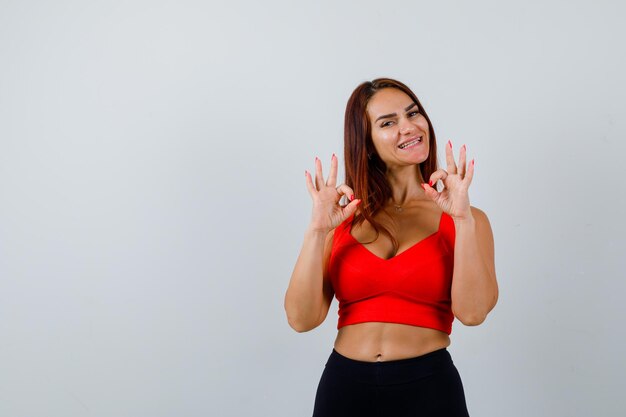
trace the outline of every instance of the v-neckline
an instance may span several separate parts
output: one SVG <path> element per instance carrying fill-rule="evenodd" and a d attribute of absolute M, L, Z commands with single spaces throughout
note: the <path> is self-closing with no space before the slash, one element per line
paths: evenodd
<path fill-rule="evenodd" d="M 437 231 L 427 236 L 414 244 L 400 253 L 396 253 L 393 257 L 386 259 L 378 256 L 365 247 L 365 245 L 357 240 L 351 233 L 351 229 L 352 227 L 351 222 L 348 224 L 347 231 L 348 236 L 364 250 L 372 256 L 377 259 L 384 262 L 388 262 L 412 250 L 417 247 L 424 242 L 436 236 L 440 233 L 444 215 L 445 215 L 445 211 L 442 211 L 439 221 L 438 227 Z"/>

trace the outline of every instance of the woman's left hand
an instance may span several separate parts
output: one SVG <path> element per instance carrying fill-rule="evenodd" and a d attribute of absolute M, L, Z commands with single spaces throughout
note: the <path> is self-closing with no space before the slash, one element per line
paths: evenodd
<path fill-rule="evenodd" d="M 461 147 L 458 168 L 455 162 L 452 149 L 452 145 L 449 140 L 445 150 L 446 154 L 447 170 L 439 169 L 431 174 L 429 179 L 434 186 L 439 179 L 444 183 L 444 189 L 440 192 L 428 184 L 421 184 L 427 196 L 437 203 L 444 211 L 455 219 L 463 219 L 471 217 L 468 189 L 471 183 L 474 171 L 474 159 L 470 163 L 466 171 L 466 146 Z"/>

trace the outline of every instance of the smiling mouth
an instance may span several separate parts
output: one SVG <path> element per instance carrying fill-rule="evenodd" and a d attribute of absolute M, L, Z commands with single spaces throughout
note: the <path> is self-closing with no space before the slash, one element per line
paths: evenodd
<path fill-rule="evenodd" d="M 416 145 L 419 143 L 421 143 L 423 141 L 423 137 L 421 136 L 417 138 L 403 143 L 398 146 L 398 148 L 403 149 Z"/>

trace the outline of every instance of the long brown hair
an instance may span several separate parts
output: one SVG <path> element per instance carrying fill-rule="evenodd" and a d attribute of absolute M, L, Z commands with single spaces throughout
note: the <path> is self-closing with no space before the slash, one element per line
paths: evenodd
<path fill-rule="evenodd" d="M 429 128 L 429 154 L 427 160 L 418 165 L 423 179 L 428 179 L 432 173 L 438 169 L 435 134 L 431 121 L 415 94 L 404 84 L 396 80 L 388 78 L 380 78 L 361 83 L 354 91 L 348 101 L 345 114 L 344 137 L 345 183 L 354 190 L 356 196 L 362 200 L 352 222 L 353 225 L 360 225 L 365 219 L 372 225 L 376 232 L 376 241 L 381 231 L 390 237 L 396 253 L 398 246 L 398 242 L 389 230 L 372 218 L 392 196 L 392 190 L 386 176 L 387 167 L 375 150 L 371 136 L 371 125 L 366 111 L 369 100 L 379 91 L 386 88 L 395 88 L 407 94 L 417 105 L 419 112 L 426 118 Z"/>

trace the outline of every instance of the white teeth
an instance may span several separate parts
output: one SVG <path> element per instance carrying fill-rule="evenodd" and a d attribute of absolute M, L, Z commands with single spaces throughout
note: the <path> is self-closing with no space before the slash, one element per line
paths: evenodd
<path fill-rule="evenodd" d="M 405 143 L 399 146 L 399 148 L 403 149 L 416 143 L 421 142 L 422 138 L 423 137 L 419 137 L 418 139 Z"/>

